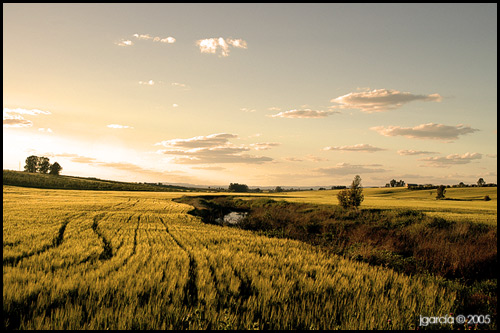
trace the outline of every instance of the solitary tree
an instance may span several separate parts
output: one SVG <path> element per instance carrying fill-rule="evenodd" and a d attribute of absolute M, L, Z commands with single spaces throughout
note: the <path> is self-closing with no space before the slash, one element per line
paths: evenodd
<path fill-rule="evenodd" d="M 50 165 L 49 170 L 50 168 L 50 172 L 48 172 L 52 175 L 59 175 L 59 174 L 62 169 L 58 162 L 53 163 L 55 164 Z"/>
<path fill-rule="evenodd" d="M 355 208 L 359 207 L 361 203 L 364 199 L 364 195 L 362 194 L 361 179 L 360 175 L 356 175 L 349 189 L 344 189 L 339 192 L 337 196 L 340 205 L 344 208 Z"/>
<path fill-rule="evenodd" d="M 38 162 L 39 158 L 37 156 L 31 155 L 25 160 L 26 164 L 24 168 L 25 170 L 25 172 L 35 173 L 37 171 L 38 167 Z"/>
<path fill-rule="evenodd" d="M 38 169 L 40 173 L 46 174 L 49 170 L 50 167 L 49 158 L 45 157 L 40 157 L 38 160 Z"/>
<path fill-rule="evenodd" d="M 436 199 L 443 199 L 445 197 L 446 187 L 444 185 L 440 185 L 437 189 L 437 194 Z"/>
<path fill-rule="evenodd" d="M 477 185 L 480 187 L 484 186 L 486 183 L 483 178 L 479 178 L 478 182 L 477 180 Z"/>

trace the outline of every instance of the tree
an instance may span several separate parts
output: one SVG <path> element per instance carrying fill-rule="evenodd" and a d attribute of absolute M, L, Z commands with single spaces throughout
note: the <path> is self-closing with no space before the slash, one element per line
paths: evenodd
<path fill-rule="evenodd" d="M 49 173 L 52 175 L 59 175 L 59 174 L 62 169 L 58 162 L 56 162 L 49 167 L 50 171 Z"/>
<path fill-rule="evenodd" d="M 486 183 L 483 178 L 479 178 L 478 182 L 477 180 L 477 185 L 480 187 L 484 186 Z"/>
<path fill-rule="evenodd" d="M 39 157 L 32 155 L 25 160 L 26 164 L 24 168 L 25 170 L 25 172 L 35 173 L 37 171 L 38 167 L 38 165 Z"/>
<path fill-rule="evenodd" d="M 364 195 L 362 194 L 361 179 L 360 175 L 356 175 L 349 189 L 344 189 L 339 192 L 337 196 L 340 205 L 344 208 L 355 208 L 359 207 L 361 203 L 364 199 Z"/>
<path fill-rule="evenodd" d="M 49 170 L 50 167 L 49 158 L 45 157 L 40 157 L 38 160 L 38 169 L 40 173 L 46 174 Z"/>
<path fill-rule="evenodd" d="M 444 185 L 440 185 L 437 189 L 437 194 L 436 199 L 443 199 L 445 197 L 446 187 Z"/>
<path fill-rule="evenodd" d="M 393 187 L 395 187 L 397 182 L 395 179 L 392 179 L 390 182 L 390 186 Z"/>
<path fill-rule="evenodd" d="M 275 192 L 279 193 L 277 192 L 283 192 L 283 189 L 279 186 L 278 185 L 275 189 Z"/>
<path fill-rule="evenodd" d="M 245 184 L 231 183 L 229 186 L 228 190 L 231 192 L 248 192 L 249 190 L 248 186 Z"/>

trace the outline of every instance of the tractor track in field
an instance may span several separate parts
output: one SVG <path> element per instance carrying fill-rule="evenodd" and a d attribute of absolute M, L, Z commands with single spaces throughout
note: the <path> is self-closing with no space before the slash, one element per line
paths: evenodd
<path fill-rule="evenodd" d="M 187 254 L 189 259 L 188 274 L 188 280 L 184 287 L 184 299 L 183 301 L 185 305 L 194 306 L 198 304 L 198 289 L 196 283 L 198 276 L 197 267 L 197 263 L 194 256 L 174 235 L 169 231 L 167 223 L 160 216 L 160 221 L 164 224 L 166 232 L 183 251 Z"/>
<path fill-rule="evenodd" d="M 79 214 L 75 214 L 71 216 L 66 217 L 60 227 L 57 233 L 52 240 L 51 244 L 47 244 L 40 248 L 36 250 L 16 256 L 12 256 L 3 258 L 3 266 L 15 266 L 22 260 L 33 256 L 38 255 L 53 248 L 60 246 L 64 239 L 64 233 L 68 224 L 70 223 L 72 219 L 80 217 L 87 213 L 81 213 Z"/>
<path fill-rule="evenodd" d="M 99 260 L 109 260 L 113 256 L 111 243 L 104 235 L 99 229 L 98 225 L 101 220 L 106 216 L 106 213 L 99 213 L 93 217 L 93 220 L 92 229 L 97 235 L 101 240 L 103 244 L 103 250 L 99 256 Z"/>

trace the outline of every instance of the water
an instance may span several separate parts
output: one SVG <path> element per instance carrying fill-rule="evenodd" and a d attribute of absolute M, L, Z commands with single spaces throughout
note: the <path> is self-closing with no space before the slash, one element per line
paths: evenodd
<path fill-rule="evenodd" d="M 227 214 L 222 218 L 224 219 L 217 219 L 217 223 L 218 222 L 222 224 L 225 223 L 232 224 L 236 224 L 242 220 L 248 213 L 246 212 L 232 212 L 228 214 Z"/>

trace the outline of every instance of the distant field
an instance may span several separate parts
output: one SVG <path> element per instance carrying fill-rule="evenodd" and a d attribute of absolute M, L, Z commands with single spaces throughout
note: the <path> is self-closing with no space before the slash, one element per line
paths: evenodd
<path fill-rule="evenodd" d="M 3 309 L 4 327 L 14 329 L 406 329 L 417 328 L 419 315 L 446 315 L 452 310 L 457 295 L 436 278 L 404 276 L 389 269 L 351 261 L 298 241 L 260 236 L 248 231 L 204 224 L 186 212 L 192 207 L 170 200 L 187 193 L 78 191 L 35 189 L 3 186 Z M 284 194 L 291 200 L 331 203 L 333 191 Z M 367 195 L 366 204 L 377 203 L 378 193 Z M 392 204 L 400 199 L 384 199 Z"/>
<path fill-rule="evenodd" d="M 436 200 L 436 190 L 409 190 L 405 188 L 363 188 L 364 200 L 359 208 L 369 208 L 390 209 L 399 208 L 416 209 L 427 213 L 431 215 L 439 216 L 457 221 L 464 220 L 493 224 L 497 224 L 497 187 L 471 187 L 467 188 L 450 188 L 446 189 L 445 198 L 448 200 Z M 269 194 L 269 196 L 294 202 L 306 202 L 320 204 L 338 204 L 337 196 L 338 190 L 289 192 Z M 487 194 L 491 199 L 491 201 L 485 201 L 484 198 Z"/>

